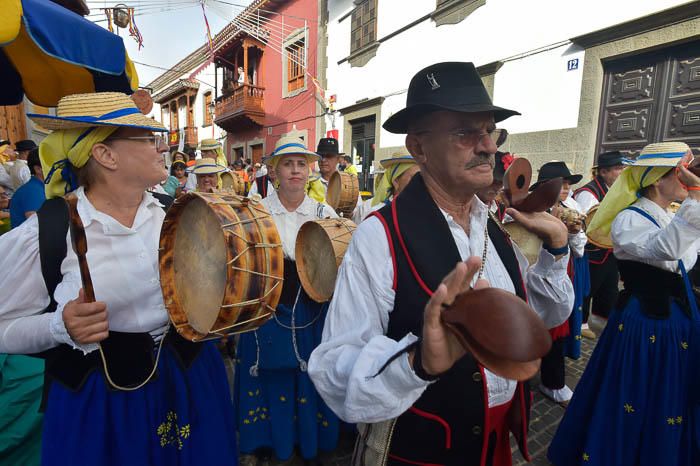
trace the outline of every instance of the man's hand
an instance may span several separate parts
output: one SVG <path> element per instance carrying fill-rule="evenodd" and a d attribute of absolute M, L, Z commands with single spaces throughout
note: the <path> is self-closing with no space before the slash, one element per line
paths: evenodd
<path fill-rule="evenodd" d="M 78 297 L 74 300 L 68 302 L 65 306 L 63 312 L 63 320 L 67 331 L 73 341 L 79 344 L 87 344 L 100 342 L 108 337 L 109 329 L 106 306 L 105 302 L 85 302 L 84 290 L 80 288 Z"/>
<path fill-rule="evenodd" d="M 423 368 L 428 375 L 438 375 L 450 369 L 456 361 L 463 357 L 466 351 L 448 328 L 442 323 L 440 318 L 443 308 L 452 304 L 458 294 L 469 291 L 471 282 L 475 274 L 477 274 L 481 265 L 481 259 L 477 257 L 470 257 L 467 261 L 458 263 L 456 267 L 445 277 L 425 307 L 422 341 L 421 346 L 421 359 Z M 488 281 L 481 279 L 475 285 L 476 289 L 489 287 Z M 411 364 L 414 358 L 410 358 Z"/>
<path fill-rule="evenodd" d="M 506 213 L 527 230 L 539 237 L 546 245 L 556 249 L 564 247 L 568 244 L 568 232 L 567 228 L 562 221 L 550 214 L 545 212 L 524 213 L 520 212 L 513 208 L 507 208 Z"/>

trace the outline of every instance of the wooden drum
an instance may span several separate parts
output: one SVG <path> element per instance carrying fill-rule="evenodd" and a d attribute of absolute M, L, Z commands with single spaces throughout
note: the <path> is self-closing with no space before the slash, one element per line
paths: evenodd
<path fill-rule="evenodd" d="M 232 193 L 243 195 L 245 188 L 245 183 L 240 178 L 238 174 L 233 172 L 224 172 L 220 174 L 222 185 L 222 190 Z"/>
<path fill-rule="evenodd" d="M 323 219 L 304 223 L 298 233 L 295 247 L 296 265 L 300 281 L 307 294 L 315 301 L 319 303 L 329 301 L 333 295 L 338 269 L 356 226 L 350 219 L 336 218 L 338 219 Z"/>
<path fill-rule="evenodd" d="M 342 172 L 337 171 L 330 176 L 326 198 L 327 203 L 336 210 L 339 215 L 346 217 L 351 216 L 356 206 L 359 193 L 359 182 L 357 176 Z"/>
<path fill-rule="evenodd" d="M 168 211 L 161 230 L 159 263 L 161 283 L 165 304 L 172 322 L 181 335 L 191 341 L 205 340 L 256 329 L 268 320 L 276 308 L 282 291 L 283 273 L 283 251 L 280 238 L 273 220 L 261 203 L 240 196 L 226 193 L 205 193 L 191 192 L 178 198 Z"/>

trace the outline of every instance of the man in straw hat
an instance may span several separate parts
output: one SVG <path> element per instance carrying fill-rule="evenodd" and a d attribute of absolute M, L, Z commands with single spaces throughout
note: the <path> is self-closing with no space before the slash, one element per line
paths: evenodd
<path fill-rule="evenodd" d="M 583 319 L 582 336 L 589 338 L 595 338 L 596 334 L 589 328 L 589 312 L 591 313 L 590 324 L 597 332 L 601 332 L 605 321 L 617 302 L 619 275 L 616 260 L 610 248 L 605 248 L 593 242 L 589 242 L 586 247 L 590 273 L 590 291 L 583 307 Z M 599 155 L 594 169 L 594 178 L 587 184 L 575 191 L 574 198 L 579 204 L 583 212 L 587 213 L 601 202 L 624 168 L 623 161 L 623 155 L 618 151 L 611 151 Z"/>
<path fill-rule="evenodd" d="M 400 195 L 357 227 L 342 263 L 321 344 L 310 358 L 309 372 L 324 400 L 346 421 L 360 423 L 361 439 L 355 454 L 356 464 L 381 464 L 380 457 L 389 458 L 387 464 L 510 465 L 509 429 L 514 432 L 525 458 L 530 396 L 528 385 L 505 379 L 480 366 L 440 321 L 441 310 L 471 286 L 503 288 L 529 301 L 549 326 L 559 324 L 569 315 L 574 294 L 566 274 L 568 254 L 566 229 L 560 221 L 546 213 L 524 214 L 511 209 L 507 213 L 545 241 L 538 262 L 529 268 L 527 261 L 488 217 L 488 209 L 474 194 L 492 183 L 493 156 L 507 135 L 494 124 L 518 113 L 493 105 L 472 62 L 434 64 L 415 74 L 409 86 L 406 108 L 391 116 L 383 125 L 387 131 L 406 134 L 406 146 L 420 169 Z M 475 280 L 483 264 L 483 280 Z"/>
<path fill-rule="evenodd" d="M 589 227 L 615 253 L 624 287 L 619 304 L 611 314 L 548 451 L 548 458 L 556 466 L 632 465 L 641 466 L 687 466 L 700 464 L 700 393 L 698 325 L 700 318 L 696 298 L 686 272 L 697 262 L 700 245 L 700 178 L 685 167 L 693 156 L 688 146 L 680 141 L 648 144 L 611 187 Z M 683 200 L 675 216 L 667 210 L 672 201 Z"/>
<path fill-rule="evenodd" d="M 0 301 L 0 352 L 18 354 L 43 354 L 46 358 L 46 389 L 42 464 L 47 465 L 113 465 L 138 464 L 163 465 L 236 464 L 235 432 L 226 375 L 219 353 L 211 343 L 189 343 L 170 328 L 159 282 L 158 252 L 159 236 L 165 214 L 162 204 L 146 189 L 161 182 L 167 175 L 162 154 L 167 148 L 163 125 L 142 114 L 126 94 L 111 92 L 65 96 L 59 102 L 56 115 L 29 115 L 35 122 L 52 131 L 40 144 L 40 156 L 46 179 L 47 200 L 37 214 L 0 239 L 0 288 L 15 291 Z M 89 299 L 82 285 L 79 256 L 69 246 L 68 209 L 61 197 L 70 192 L 74 197 L 88 247 L 87 262 L 96 300 Z"/>

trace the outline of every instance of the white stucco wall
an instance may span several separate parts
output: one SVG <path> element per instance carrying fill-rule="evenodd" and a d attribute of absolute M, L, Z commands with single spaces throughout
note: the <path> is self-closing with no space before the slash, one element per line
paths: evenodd
<path fill-rule="evenodd" d="M 436 27 L 430 18 L 380 44 L 375 57 L 362 67 L 351 67 L 347 61 L 339 65 L 350 53 L 350 17 L 337 21 L 353 9 L 353 0 L 329 0 L 327 88 L 329 95 L 337 95 L 336 108 L 344 108 L 362 100 L 385 96 L 381 111 L 382 120 L 404 107 L 408 83 L 415 73 L 426 66 L 441 61 L 472 61 L 478 66 L 497 61 L 505 62 L 494 78 L 494 102 L 498 105 L 519 110 L 524 117 L 513 117 L 502 124 L 512 133 L 550 130 L 576 127 L 578 118 L 584 51 L 564 42 L 571 38 L 676 6 L 688 0 L 545 0 L 489 0 L 459 24 Z M 377 40 L 434 11 L 436 0 L 378 0 Z M 378 147 L 401 146 L 405 137 L 381 130 Z M 335 124 L 343 141 L 343 117 L 336 117 Z M 568 71 L 567 62 L 578 58 L 578 69 Z M 537 54 L 538 50 L 558 43 L 562 45 Z"/>

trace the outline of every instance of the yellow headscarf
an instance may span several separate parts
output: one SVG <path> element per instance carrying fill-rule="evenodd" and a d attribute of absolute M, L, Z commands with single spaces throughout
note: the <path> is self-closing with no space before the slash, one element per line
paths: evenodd
<path fill-rule="evenodd" d="M 411 167 L 416 166 L 416 162 L 405 162 L 401 163 L 398 163 L 386 169 L 378 184 L 375 187 L 375 194 L 370 205 L 375 206 L 385 202 L 393 193 L 393 186 L 392 182 L 397 179 L 407 171 Z"/>
<path fill-rule="evenodd" d="M 63 196 L 77 187 L 77 178 L 70 167 L 81 168 L 86 164 L 91 154 L 91 150 L 94 145 L 103 141 L 119 128 L 118 126 L 98 126 L 100 127 L 80 128 L 61 130 L 55 130 L 42 141 L 39 147 L 40 158 L 45 176 L 45 190 L 47 199 Z"/>
<path fill-rule="evenodd" d="M 623 171 L 605 196 L 586 231 L 588 236 L 593 238 L 602 245 L 612 248 L 612 241 L 610 237 L 611 226 L 617 214 L 634 203 L 640 197 L 642 189 L 651 185 L 660 179 L 675 167 L 669 166 L 629 166 Z"/>

